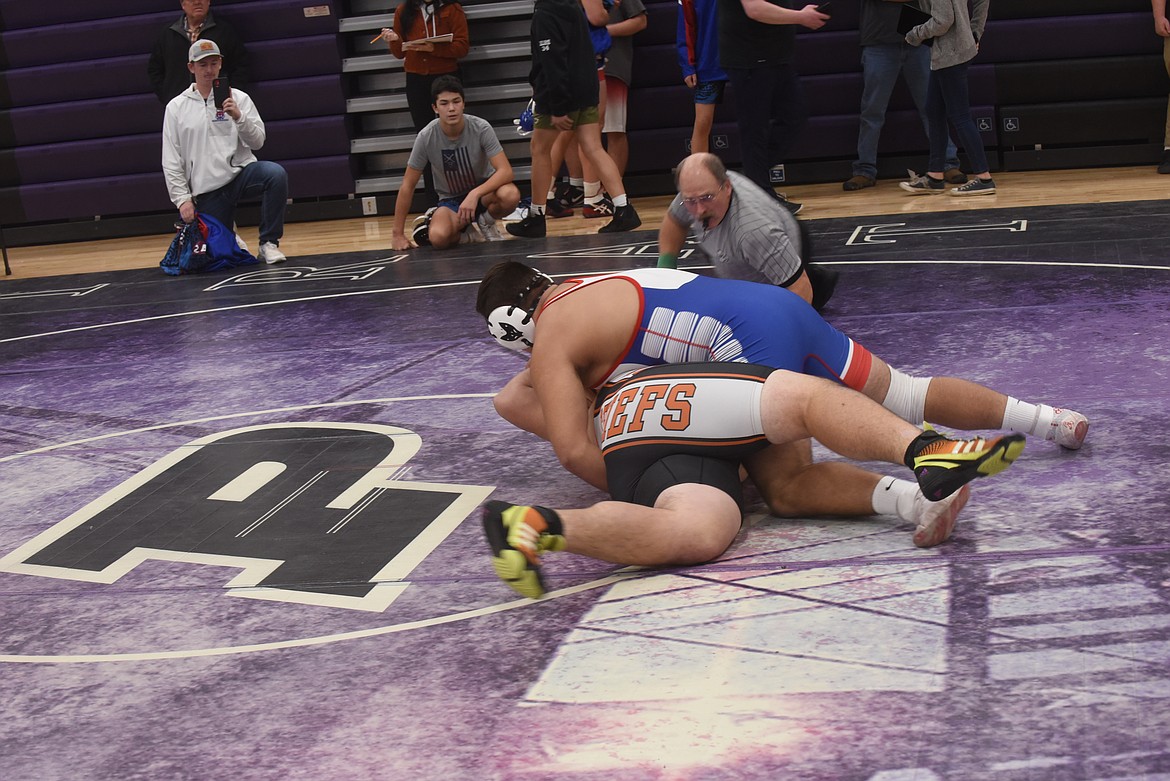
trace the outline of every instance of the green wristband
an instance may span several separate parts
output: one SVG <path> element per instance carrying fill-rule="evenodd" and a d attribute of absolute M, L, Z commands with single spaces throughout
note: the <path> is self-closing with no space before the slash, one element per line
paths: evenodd
<path fill-rule="evenodd" d="M 657 265 L 658 268 L 664 268 L 677 269 L 677 253 L 663 253 L 659 255 Z"/>

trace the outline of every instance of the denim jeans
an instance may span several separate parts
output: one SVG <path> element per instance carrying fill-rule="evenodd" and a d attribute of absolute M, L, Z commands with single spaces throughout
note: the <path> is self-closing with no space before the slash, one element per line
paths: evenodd
<path fill-rule="evenodd" d="M 928 132 L 930 143 L 930 153 L 928 171 L 942 171 L 945 160 L 945 147 L 948 136 L 948 120 L 955 128 L 959 141 L 971 164 L 971 173 L 983 173 L 989 170 L 982 139 L 971 115 L 968 78 L 968 62 L 931 72 L 927 97 Z"/>
<path fill-rule="evenodd" d="M 231 182 L 216 190 L 196 196 L 197 211 L 210 214 L 230 229 L 234 224 L 236 206 L 240 200 L 260 198 L 259 240 L 261 244 L 268 242 L 278 244 L 283 234 L 285 209 L 287 198 L 287 173 L 278 163 L 267 161 L 257 161 L 245 167 Z"/>
<path fill-rule="evenodd" d="M 791 64 L 772 64 L 748 69 L 738 68 L 725 68 L 734 92 L 736 116 L 742 150 L 742 165 L 744 175 L 768 192 L 774 192 L 770 177 L 770 168 L 784 161 L 807 120 L 807 112 L 798 76 Z"/>
<path fill-rule="evenodd" d="M 926 46 L 911 46 L 907 44 L 882 44 L 863 46 L 861 57 L 864 83 L 860 111 L 860 125 L 858 139 L 858 158 L 853 164 L 853 174 L 877 178 L 876 166 L 879 137 L 886 118 L 888 104 L 899 74 L 903 76 L 922 120 L 924 132 L 929 137 L 926 103 L 930 73 L 930 48 Z M 959 167 L 956 147 L 948 136 L 946 144 L 946 169 Z"/>

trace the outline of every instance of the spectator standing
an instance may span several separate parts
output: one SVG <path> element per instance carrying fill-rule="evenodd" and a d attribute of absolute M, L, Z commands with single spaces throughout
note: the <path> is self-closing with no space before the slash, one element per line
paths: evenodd
<path fill-rule="evenodd" d="M 260 247 L 258 258 L 269 264 L 282 262 L 286 256 L 278 249 L 284 226 L 284 212 L 287 199 L 287 173 L 278 163 L 257 160 L 254 151 L 262 147 L 266 137 L 264 122 L 248 94 L 234 87 L 217 108 L 212 83 L 219 76 L 223 59 L 217 44 L 209 40 L 198 40 L 189 47 L 189 72 L 194 75 L 194 85 L 167 102 L 163 125 L 162 166 L 170 197 L 185 224 L 194 221 L 197 210 L 211 215 L 226 226 L 233 226 L 238 201 L 259 196 L 261 200 L 259 231 Z"/>
<path fill-rule="evenodd" d="M 606 138 L 607 151 L 620 172 L 624 177 L 629 157 L 627 126 L 627 113 L 628 93 L 632 80 L 634 49 L 632 36 L 645 29 L 648 23 L 648 16 L 642 0 L 622 0 L 609 9 L 607 29 L 612 39 L 612 43 L 605 66 L 606 105 L 602 130 Z"/>
<path fill-rule="evenodd" d="M 924 132 L 929 133 L 926 102 L 930 73 L 930 47 L 911 46 L 898 31 L 898 23 L 905 0 L 860 0 L 860 22 L 859 27 L 863 81 L 858 142 L 858 157 L 852 165 L 852 177 L 843 183 L 844 191 L 855 191 L 874 186 L 877 178 L 877 149 L 891 95 L 899 75 L 903 77 L 921 118 Z M 959 168 L 956 145 L 947 134 L 944 177 L 949 184 L 966 183 L 966 177 Z"/>
<path fill-rule="evenodd" d="M 693 92 L 695 116 L 689 151 L 695 153 L 710 151 L 710 135 L 714 120 L 715 106 L 721 103 L 728 76 L 719 65 L 717 0 L 679 0 L 679 7 L 676 42 L 684 82 Z"/>
<path fill-rule="evenodd" d="M 228 78 L 233 86 L 241 88 L 250 87 L 248 55 L 241 38 L 234 28 L 225 19 L 214 17 L 210 9 L 210 0 L 180 0 L 183 16 L 160 32 L 152 49 L 147 68 L 147 73 L 152 89 L 164 107 L 171 99 L 191 86 L 192 80 L 188 66 L 188 50 L 197 39 L 215 41 L 223 57 L 221 76 Z"/>
<path fill-rule="evenodd" d="M 470 47 L 466 16 L 460 3 L 455 0 L 402 0 L 394 14 L 393 28 L 383 28 L 382 35 L 394 57 L 404 60 L 403 66 L 406 78 L 406 96 L 415 130 L 420 131 L 434 119 L 431 92 L 434 81 L 440 76 L 451 75 L 460 78 L 459 60 L 466 56 Z M 448 34 L 452 35 L 451 41 L 443 43 L 429 42 L 422 40 Z"/>
<path fill-rule="evenodd" d="M 581 152 L 597 169 L 606 191 L 612 194 L 615 208 L 614 218 L 598 232 L 630 231 L 642 223 L 626 194 L 620 174 L 602 146 L 598 111 L 599 89 L 596 63 L 585 17 L 578 0 L 536 0 L 531 25 L 531 44 L 532 64 L 530 76 L 535 106 L 535 121 L 531 138 L 532 182 L 532 203 L 523 221 L 507 226 L 508 232 L 519 237 L 537 238 L 546 236 L 545 207 L 554 172 L 552 166 L 552 147 L 559 133 L 566 130 L 574 131 Z"/>
<path fill-rule="evenodd" d="M 968 76 L 969 63 L 977 54 L 987 18 L 989 0 L 972 0 L 972 10 L 968 13 L 968 0 L 926 0 L 930 19 L 911 29 L 905 36 L 907 43 L 917 46 L 931 40 L 931 69 L 927 102 L 930 154 L 926 173 L 899 184 L 906 191 L 915 195 L 942 193 L 946 188 L 944 172 L 948 120 L 954 127 L 976 175 L 964 184 L 949 190 L 948 194 L 954 196 L 994 195 L 996 191 L 979 131 L 971 115 Z"/>
<path fill-rule="evenodd" d="M 615 214 L 612 202 L 607 199 L 600 180 L 600 174 L 587 157 L 581 157 L 575 132 L 562 132 L 553 145 L 551 156 L 551 169 L 554 175 L 546 203 L 546 214 L 556 218 L 572 216 L 574 207 L 581 204 L 583 217 L 591 218 L 611 217 Z M 606 99 L 605 63 L 613 41 L 608 29 L 609 11 L 614 5 L 613 0 L 580 0 L 593 49 L 599 88 L 598 109 L 598 126 L 602 127 L 605 121 Z M 555 180 L 563 162 L 568 171 L 569 181 L 567 187 Z"/>
<path fill-rule="evenodd" d="M 458 61 L 466 56 L 470 46 L 467 22 L 462 6 L 457 0 L 402 0 L 395 10 L 392 28 L 383 28 L 381 32 L 393 56 L 403 60 L 406 96 L 414 130 L 420 133 L 435 117 L 432 105 L 432 88 L 435 80 L 446 74 L 463 80 Z M 438 198 L 431 170 L 426 169 L 424 178 L 428 201 L 433 204 Z M 450 42 L 436 42 L 424 40 L 448 34 L 452 36 Z"/>
<path fill-rule="evenodd" d="M 763 189 L 773 192 L 770 176 L 771 168 L 784 161 L 807 120 L 807 112 L 797 72 L 793 64 L 795 44 L 795 27 L 799 25 L 811 30 L 821 29 L 830 18 L 811 4 L 795 11 L 766 0 L 718 0 L 719 24 L 719 63 L 728 75 L 734 91 L 736 112 L 745 175 Z M 776 195 L 791 212 L 798 213 L 801 205 Z"/>
<path fill-rule="evenodd" d="M 1170 22 L 1166 15 L 1166 0 L 1152 0 L 1152 6 L 1156 33 L 1163 38 L 1164 60 L 1166 70 L 1170 75 Z M 1159 174 L 1170 174 L 1170 103 L 1168 103 L 1163 156 L 1157 170 Z"/>

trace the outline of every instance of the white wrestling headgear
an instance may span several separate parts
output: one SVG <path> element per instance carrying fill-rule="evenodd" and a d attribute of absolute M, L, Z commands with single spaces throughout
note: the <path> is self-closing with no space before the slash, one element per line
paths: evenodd
<path fill-rule="evenodd" d="M 498 344 L 511 350 L 521 352 L 532 347 L 535 333 L 535 321 L 532 316 L 532 312 L 513 305 L 498 307 L 488 315 L 488 329 Z"/>
<path fill-rule="evenodd" d="M 487 316 L 488 330 L 499 345 L 514 351 L 522 352 L 533 347 L 536 325 L 534 316 L 539 303 L 539 296 L 528 309 L 523 308 L 523 304 L 529 293 L 542 284 L 553 284 L 553 279 L 534 268 L 534 275 L 531 281 L 517 296 L 518 304 L 503 305 L 496 308 Z"/>

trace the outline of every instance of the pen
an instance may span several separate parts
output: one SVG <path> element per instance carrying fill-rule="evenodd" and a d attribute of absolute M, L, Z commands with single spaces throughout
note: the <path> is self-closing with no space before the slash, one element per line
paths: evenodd
<path fill-rule="evenodd" d="M 371 44 L 383 39 L 383 33 L 378 33 L 380 34 L 369 42 Z"/>

